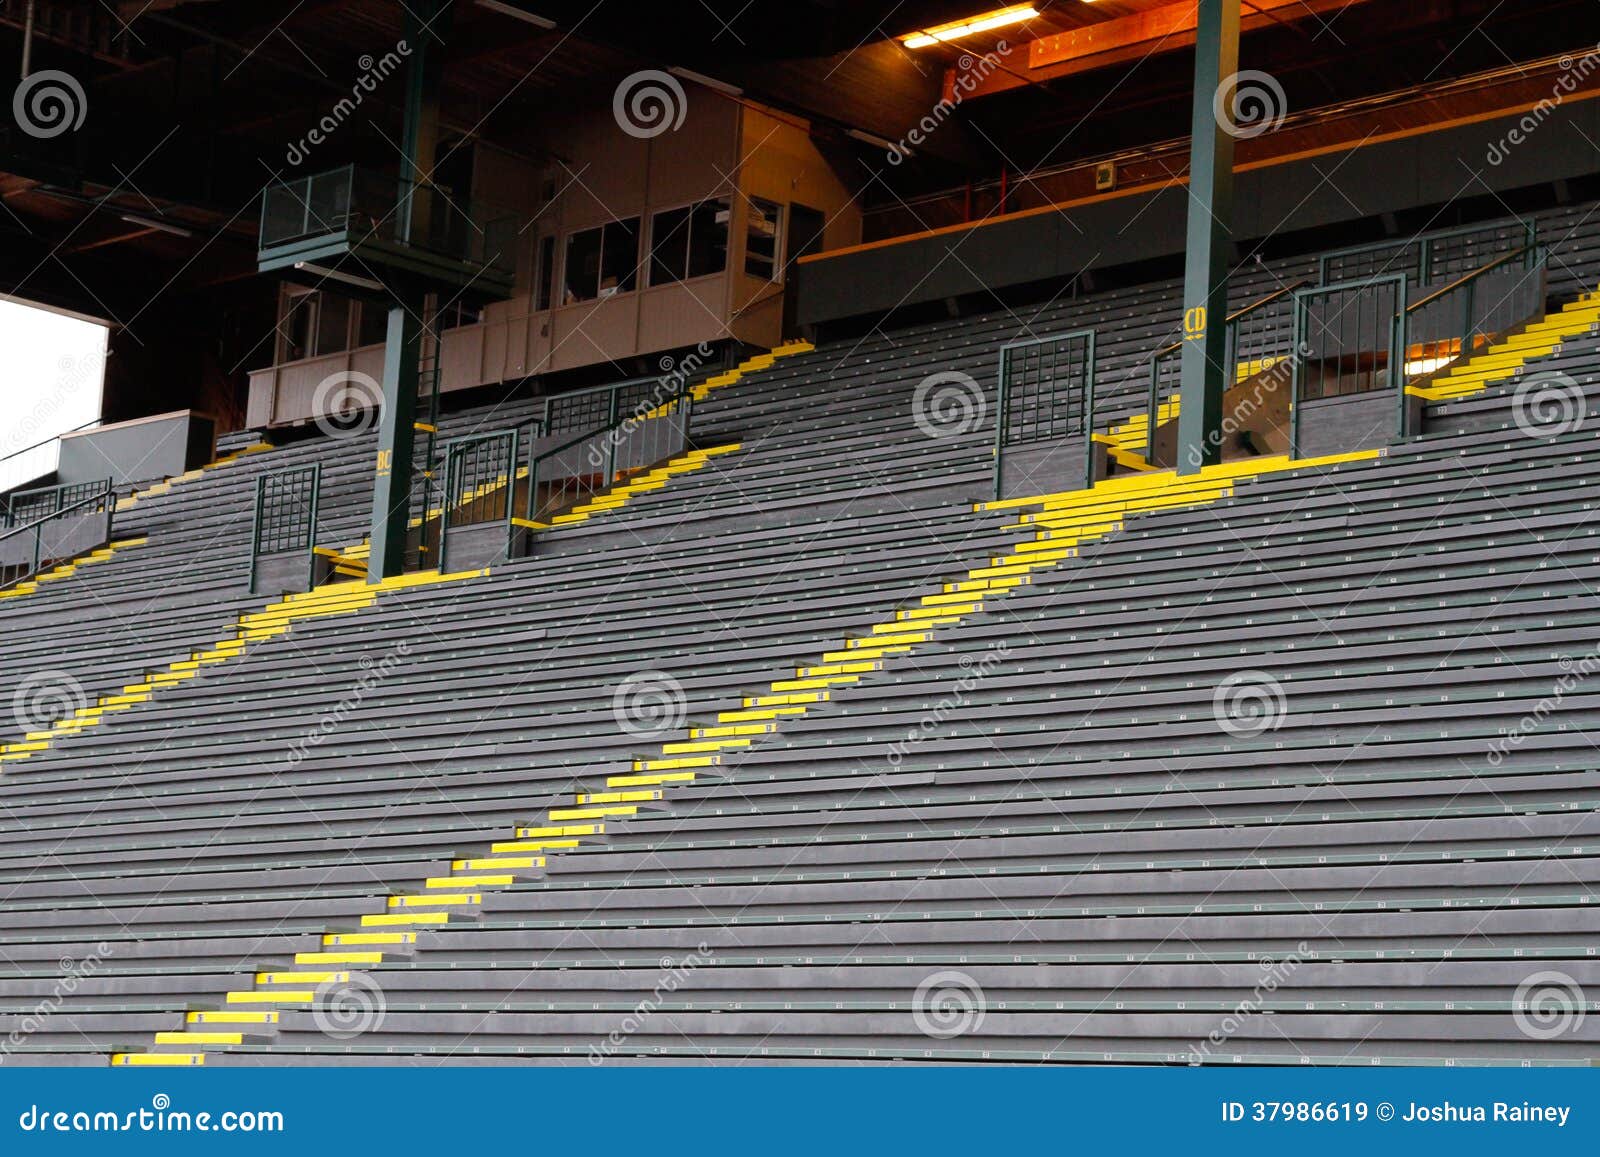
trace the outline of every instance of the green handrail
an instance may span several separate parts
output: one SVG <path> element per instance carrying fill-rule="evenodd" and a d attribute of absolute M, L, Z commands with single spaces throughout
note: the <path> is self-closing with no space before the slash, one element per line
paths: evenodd
<path fill-rule="evenodd" d="M 32 532 L 34 536 L 32 560 L 29 569 L 0 583 L 0 589 L 5 589 L 28 578 L 39 571 L 41 565 L 42 529 L 45 524 L 63 518 L 86 506 L 104 503 L 106 516 L 103 544 L 110 541 L 112 524 L 115 510 L 114 480 L 108 477 L 100 490 L 74 502 L 63 506 L 23 526 L 7 530 L 0 534 L 0 544 L 18 536 Z"/>

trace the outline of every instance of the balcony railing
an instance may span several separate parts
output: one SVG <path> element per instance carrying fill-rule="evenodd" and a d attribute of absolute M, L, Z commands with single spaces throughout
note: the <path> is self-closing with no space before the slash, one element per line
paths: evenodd
<path fill-rule="evenodd" d="M 258 258 L 262 271 L 305 263 L 324 263 L 347 253 L 359 253 L 364 261 L 400 266 L 421 275 L 433 274 L 456 283 L 469 283 L 495 295 L 507 292 L 516 272 L 516 246 L 522 222 L 517 217 L 455 196 L 447 187 L 417 183 L 351 165 L 270 185 L 263 195 Z"/>

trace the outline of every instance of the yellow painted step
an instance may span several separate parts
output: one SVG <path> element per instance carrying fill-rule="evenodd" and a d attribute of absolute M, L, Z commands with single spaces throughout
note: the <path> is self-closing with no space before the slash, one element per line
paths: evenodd
<path fill-rule="evenodd" d="M 344 932 L 324 934 L 322 941 L 325 947 L 414 944 L 416 940 L 416 932 Z"/>
<path fill-rule="evenodd" d="M 458 893 L 442 893 L 427 895 L 393 896 L 388 899 L 387 908 L 394 909 L 431 908 L 441 906 L 475 906 L 481 904 L 481 893 L 460 892 Z"/>
<path fill-rule="evenodd" d="M 651 802 L 662 800 L 665 795 L 661 790 L 640 789 L 594 793 L 577 793 L 576 802 L 581 805 Z"/>
<path fill-rule="evenodd" d="M 721 762 L 716 755 L 695 755 L 664 759 L 654 759 L 636 760 L 633 767 L 634 771 L 667 771 L 688 768 L 697 768 L 715 766 Z M 557 817 L 552 811 L 551 818 L 569 818 Z M 630 811 L 622 814 L 634 814 Z"/>
<path fill-rule="evenodd" d="M 637 775 L 628 774 L 611 776 L 606 781 L 606 786 L 617 788 L 684 783 L 693 783 L 696 774 L 691 771 L 675 772 L 649 773 Z"/>
<path fill-rule="evenodd" d="M 450 914 L 446 912 L 435 912 L 418 911 L 362 915 L 360 925 L 367 928 L 382 927 L 401 927 L 409 925 L 437 925 L 449 923 Z"/>
<path fill-rule="evenodd" d="M 193 1024 L 277 1024 L 281 1013 L 275 1011 L 215 1010 L 189 1012 L 185 1018 L 186 1023 Z"/>
<path fill-rule="evenodd" d="M 865 647 L 877 647 L 901 645 L 916 645 L 928 641 L 932 636 L 925 632 L 904 632 L 898 633 L 887 633 L 875 636 L 849 639 L 845 645 L 847 650 L 853 650 Z"/>
<path fill-rule="evenodd" d="M 452 871 L 465 871 L 469 872 L 543 868 L 546 862 L 545 857 L 502 857 L 473 858 L 452 861 Z"/>
<path fill-rule="evenodd" d="M 803 705 L 796 706 L 757 708 L 721 712 L 716 717 L 718 725 L 736 724 L 776 720 L 782 718 L 794 718 L 803 717 L 807 712 L 807 707 Z"/>
<path fill-rule="evenodd" d="M 214 1032 L 161 1031 L 156 1033 L 155 1044 L 181 1044 L 202 1045 L 206 1044 L 225 1045 L 238 1045 L 243 1043 L 243 1033 L 219 1031 Z"/>
<path fill-rule="evenodd" d="M 523 854 L 551 850 L 573 849 L 581 846 L 581 839 L 576 838 L 568 839 L 545 839 L 504 841 L 491 843 L 491 851 Z"/>
<path fill-rule="evenodd" d="M 320 985 L 330 983 L 347 983 L 350 975 L 348 971 L 293 971 L 291 972 L 258 972 L 255 977 L 255 983 L 259 985 L 288 984 L 303 984 Z"/>
<path fill-rule="evenodd" d="M 428 889 L 435 889 L 446 891 L 463 887 L 505 887 L 513 885 L 516 881 L 516 877 L 508 874 L 476 874 L 459 876 L 430 877 L 425 880 L 424 887 Z"/>
<path fill-rule="evenodd" d="M 606 825 L 602 824 L 568 825 L 518 828 L 515 834 L 520 839 L 540 839 L 548 837 L 556 837 L 596 835 L 604 834 Z"/>
<path fill-rule="evenodd" d="M 743 708 L 758 708 L 774 706 L 802 705 L 827 701 L 831 694 L 826 690 L 812 690 L 808 691 L 745 697 L 742 701 Z"/>
<path fill-rule="evenodd" d="M 189 1067 L 205 1065 L 205 1053 L 118 1053 L 112 1055 L 112 1065 L 119 1067 Z"/>
<path fill-rule="evenodd" d="M 837 675 L 824 677 L 774 681 L 770 686 L 772 691 L 776 693 L 795 691 L 811 691 L 839 685 L 852 685 L 859 682 L 859 675 Z"/>
<path fill-rule="evenodd" d="M 247 990 L 227 992 L 225 1002 L 230 1005 L 269 1004 L 311 1004 L 315 998 L 315 992 L 311 990 L 298 990 L 266 991 Z"/>
<path fill-rule="evenodd" d="M 294 963 L 302 965 L 326 965 L 335 964 L 358 965 L 373 965 L 381 963 L 384 958 L 383 952 L 369 951 L 352 951 L 330 952 L 304 951 L 295 954 Z"/>
<path fill-rule="evenodd" d="M 769 734 L 777 731 L 776 725 L 769 723 L 740 723 L 742 724 L 722 725 L 699 728 L 691 728 L 689 732 L 690 737 L 696 739 L 705 739 L 751 737 Z"/>

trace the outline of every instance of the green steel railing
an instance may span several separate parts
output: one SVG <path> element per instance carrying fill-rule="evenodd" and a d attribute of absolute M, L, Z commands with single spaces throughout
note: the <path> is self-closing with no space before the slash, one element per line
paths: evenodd
<path fill-rule="evenodd" d="M 515 274 L 517 240 L 522 224 L 517 216 L 473 201 L 456 198 L 448 188 L 347 164 L 327 171 L 272 183 L 263 192 L 257 247 L 263 259 L 290 248 L 343 237 L 354 244 L 375 241 L 424 252 L 509 277 Z"/>
<path fill-rule="evenodd" d="M 13 504 L 18 497 L 28 499 L 22 506 L 7 505 L 7 528 L 0 535 L 0 590 L 38 574 L 45 564 L 72 557 L 110 542 L 116 499 L 113 479 L 101 481 L 44 488 L 10 496 Z M 103 512 L 104 522 L 98 541 L 77 545 L 60 555 L 49 553 L 46 547 L 46 529 L 75 517 L 84 517 Z M 15 563 L 3 561 L 15 554 L 18 546 L 25 547 Z"/>
<path fill-rule="evenodd" d="M 1393 389 L 1396 408 L 1395 436 L 1405 436 L 1405 395 L 1403 387 L 1404 337 L 1408 277 L 1401 272 L 1362 280 L 1310 287 L 1295 291 L 1290 424 L 1290 457 L 1302 457 L 1302 417 L 1305 401 Z"/>
<path fill-rule="evenodd" d="M 1076 438 L 1083 440 L 1083 486 L 1094 484 L 1092 433 L 1094 426 L 1096 331 L 1091 327 L 1003 345 L 999 351 L 995 444 L 994 487 L 996 499 L 1003 498 L 1006 485 L 1005 464 L 1008 447 L 1035 446 Z"/>
<path fill-rule="evenodd" d="M 504 527 L 505 555 L 509 557 L 514 539 L 519 450 L 519 427 L 505 430 L 453 439 L 443 444 L 445 475 L 439 515 L 438 551 L 440 571 L 447 570 L 451 530 L 499 523 Z M 431 518 L 432 511 L 425 511 L 425 520 Z"/>
<path fill-rule="evenodd" d="M 1414 348 L 1421 368 L 1414 372 L 1407 370 L 1407 378 L 1428 377 L 1473 354 L 1480 338 L 1486 339 L 1514 328 L 1542 311 L 1546 297 L 1547 251 L 1541 246 L 1528 246 L 1497 257 L 1406 306 L 1405 348 L 1409 359 Z M 1485 282 L 1493 274 L 1514 274 L 1510 286 L 1496 285 L 1485 291 Z"/>
<path fill-rule="evenodd" d="M 1294 292 L 1314 283 L 1308 278 L 1288 284 L 1233 312 L 1227 317 L 1225 361 L 1228 389 L 1237 383 L 1237 364 L 1242 360 L 1253 364 L 1279 361 L 1293 352 L 1293 334 Z M 1177 395 L 1180 382 L 1176 379 L 1184 342 L 1178 341 L 1160 348 L 1150 356 L 1145 460 L 1155 465 L 1157 435 L 1162 398 Z"/>
<path fill-rule="evenodd" d="M 1391 239 L 1331 250 L 1319 258 L 1318 283 L 1323 285 L 1352 282 L 1392 274 L 1402 274 L 1414 283 L 1428 284 L 1440 278 L 1471 270 L 1483 264 L 1485 256 L 1494 257 L 1511 250 L 1522 251 L 1537 244 L 1537 224 L 1534 220 L 1518 218 L 1511 222 L 1471 225 L 1436 231 L 1405 239 Z"/>
<path fill-rule="evenodd" d="M 524 517 L 528 522 L 541 523 L 564 507 L 574 505 L 613 486 L 620 471 L 645 468 L 683 451 L 688 446 L 694 396 L 688 382 L 644 378 L 548 397 L 540 429 L 545 438 L 571 435 L 554 445 L 530 451 Z M 573 454 L 587 443 L 587 452 Z"/>
<path fill-rule="evenodd" d="M 304 553 L 306 569 L 306 590 L 315 585 L 316 536 L 318 519 L 321 467 L 319 463 L 265 473 L 257 477 L 251 545 L 249 588 L 251 594 L 257 593 L 258 567 L 262 557 Z"/>

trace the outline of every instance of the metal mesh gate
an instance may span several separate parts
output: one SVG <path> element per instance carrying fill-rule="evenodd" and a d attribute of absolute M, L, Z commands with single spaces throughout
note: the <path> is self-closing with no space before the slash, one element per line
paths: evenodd
<path fill-rule="evenodd" d="M 1095 378 L 1095 330 L 1085 329 L 1005 345 L 1000 349 L 995 473 L 996 497 L 1007 497 L 1026 492 L 1036 484 L 1042 492 L 1055 488 L 1092 485 L 1092 442 Z"/>

